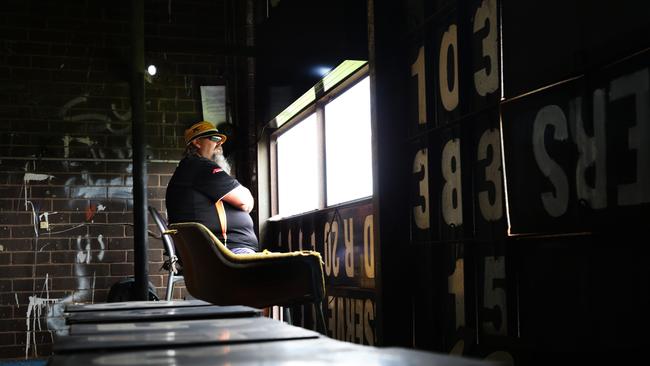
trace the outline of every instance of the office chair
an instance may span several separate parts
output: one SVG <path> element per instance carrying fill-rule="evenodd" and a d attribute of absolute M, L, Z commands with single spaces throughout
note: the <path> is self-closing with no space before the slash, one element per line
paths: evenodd
<path fill-rule="evenodd" d="M 316 312 L 316 327 L 319 332 L 326 335 L 326 327 L 321 303 L 325 296 L 324 277 L 320 253 L 312 251 L 300 251 L 285 253 L 275 253 L 267 252 L 238 255 L 231 252 L 210 230 L 200 223 L 189 222 L 170 224 L 169 231 L 183 260 L 185 284 L 187 289 L 193 297 L 218 305 L 244 305 L 259 308 L 264 308 L 276 305 L 284 307 L 301 304 L 312 303 Z"/>
<path fill-rule="evenodd" d="M 175 244 L 169 234 L 167 233 L 168 229 L 166 221 L 155 207 L 149 206 L 148 209 L 156 224 L 161 233 L 161 237 L 165 249 L 163 254 L 166 258 L 162 267 L 168 271 L 167 285 L 165 298 L 166 302 L 172 299 L 174 284 L 180 281 L 184 281 L 184 277 L 182 273 L 182 269 L 178 267 L 179 263 L 179 259 L 176 254 Z"/>

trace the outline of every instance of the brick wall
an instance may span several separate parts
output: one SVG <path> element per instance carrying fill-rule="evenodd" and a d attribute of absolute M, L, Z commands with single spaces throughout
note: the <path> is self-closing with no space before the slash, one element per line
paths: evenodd
<path fill-rule="evenodd" d="M 48 329 L 54 325 L 56 312 L 67 302 L 104 302 L 111 284 L 133 274 L 131 129 L 129 87 L 130 33 L 128 1 L 39 1 L 13 0 L 3 2 L 0 14 L 0 358 L 45 357 L 51 352 L 51 335 Z M 149 0 L 145 2 L 145 60 L 158 66 L 158 76 L 146 85 L 146 141 L 148 157 L 148 203 L 164 212 L 164 190 L 182 150 L 182 131 L 188 124 L 202 118 L 199 86 L 224 84 L 224 66 L 228 61 L 218 53 L 224 32 L 224 2 L 203 0 L 177 2 Z M 165 279 L 161 272 L 162 245 L 159 239 L 149 238 L 150 280 L 163 298 Z M 149 218 L 151 232 L 159 233 Z M 184 296 L 178 288 L 175 298 Z"/>

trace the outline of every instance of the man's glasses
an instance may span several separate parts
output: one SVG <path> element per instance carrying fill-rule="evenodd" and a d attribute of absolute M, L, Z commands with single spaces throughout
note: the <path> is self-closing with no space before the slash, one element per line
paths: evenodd
<path fill-rule="evenodd" d="M 214 142 L 219 142 L 221 141 L 221 137 L 214 135 L 213 136 L 205 137 L 208 139 Z"/>

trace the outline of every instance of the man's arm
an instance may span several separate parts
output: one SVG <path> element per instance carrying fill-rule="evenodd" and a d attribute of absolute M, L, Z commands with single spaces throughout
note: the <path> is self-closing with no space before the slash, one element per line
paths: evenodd
<path fill-rule="evenodd" d="M 250 191 L 245 187 L 240 185 L 234 189 L 224 196 L 223 200 L 232 206 L 246 212 L 251 212 L 254 206 L 254 199 Z"/>

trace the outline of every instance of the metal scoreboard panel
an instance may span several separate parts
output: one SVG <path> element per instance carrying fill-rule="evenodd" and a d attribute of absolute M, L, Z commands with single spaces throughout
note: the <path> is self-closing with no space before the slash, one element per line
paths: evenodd
<path fill-rule="evenodd" d="M 582 75 L 512 99 L 503 103 L 502 108 L 504 150 L 511 234 L 559 234 L 615 230 L 620 227 L 642 229 L 650 214 L 650 113 L 649 81 L 650 77 L 650 51 L 645 51 L 600 70 L 592 75 Z"/>
<path fill-rule="evenodd" d="M 356 202 L 271 223 L 272 236 L 275 240 L 275 251 L 315 250 L 322 254 L 327 298 L 323 306 L 329 336 L 341 340 L 346 340 L 356 343 L 373 345 L 377 343 L 375 325 L 376 314 L 375 293 L 375 252 L 372 203 L 369 199 Z M 314 315 L 310 306 L 296 307 L 295 323 L 307 327 L 313 327 Z"/>

